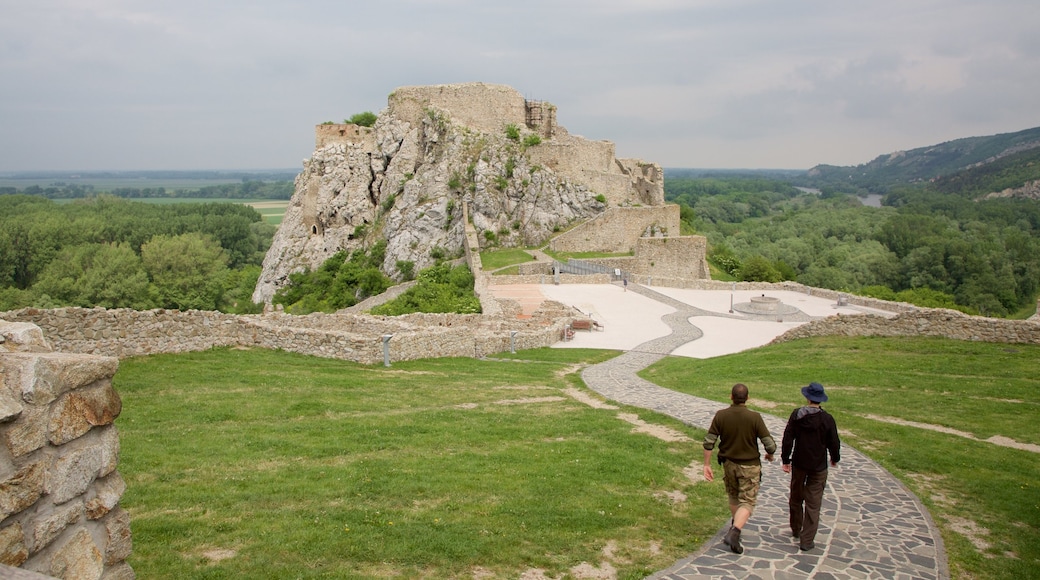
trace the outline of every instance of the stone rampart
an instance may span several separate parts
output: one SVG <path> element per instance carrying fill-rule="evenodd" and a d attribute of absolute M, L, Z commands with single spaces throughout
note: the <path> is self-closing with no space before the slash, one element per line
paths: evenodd
<path fill-rule="evenodd" d="M 0 320 L 32 323 L 42 329 L 56 349 L 62 352 L 91 354 L 118 357 L 198 351 L 224 346 L 254 347 L 285 350 L 302 354 L 373 364 L 383 362 L 382 337 L 391 333 L 390 358 L 394 361 L 441 357 L 479 357 L 508 349 L 512 333 L 516 331 L 515 344 L 525 349 L 553 345 L 567 321 L 558 315 L 538 316 L 522 321 L 484 315 L 438 314 L 418 314 L 388 317 L 349 313 L 296 316 L 275 312 L 258 315 L 233 315 L 209 311 L 195 311 L 62 308 L 49 310 L 28 308 L 0 314 Z"/>
<path fill-rule="evenodd" d="M 371 128 L 349 123 L 341 124 L 326 123 L 316 126 L 315 131 L 316 142 L 315 149 L 320 150 L 330 144 L 365 143 L 373 148 L 375 137 Z"/>
<path fill-rule="evenodd" d="M 595 141 L 567 134 L 561 127 L 556 137 L 537 146 L 529 148 L 527 152 L 532 164 L 542 166 L 584 185 L 590 190 L 605 197 L 609 204 L 637 203 L 649 205 L 664 205 L 663 171 L 659 165 L 634 159 L 615 159 L 615 144 L 609 141 Z"/>
<path fill-rule="evenodd" d="M 485 132 L 499 134 L 509 125 L 524 127 L 527 123 L 527 112 L 526 101 L 520 93 L 509 86 L 483 83 L 466 83 L 460 84 L 421 86 L 406 86 L 395 89 L 388 97 L 388 107 L 391 114 L 397 118 L 408 122 L 414 127 L 420 126 L 423 118 L 432 110 L 449 114 L 453 121 L 465 126 Z"/>
<path fill-rule="evenodd" d="M 593 252 L 616 253 L 633 252 L 639 239 L 646 236 L 657 237 L 680 236 L 679 206 L 674 204 L 667 205 L 631 207 L 613 207 L 606 210 L 603 214 L 553 238 L 549 245 L 550 250 L 558 252 Z"/>
<path fill-rule="evenodd" d="M 123 580 L 136 577 L 126 560 L 132 550 L 129 514 L 118 506 L 126 486 L 117 469 L 119 441 L 114 421 L 121 411 L 121 401 L 110 382 L 119 364 L 116 357 L 54 352 L 39 327 L 23 322 L 0 322 L 0 528 L 0 577 L 8 577 L 7 565 L 55 578 Z"/>
<path fill-rule="evenodd" d="M 797 327 L 771 341 L 777 343 L 818 336 L 927 336 L 979 342 L 1040 344 L 1040 323 L 1024 320 L 1011 320 L 971 316 L 957 311 L 945 309 L 922 309 L 902 313 L 894 317 L 887 317 L 875 315 L 840 315 L 814 321 Z"/>

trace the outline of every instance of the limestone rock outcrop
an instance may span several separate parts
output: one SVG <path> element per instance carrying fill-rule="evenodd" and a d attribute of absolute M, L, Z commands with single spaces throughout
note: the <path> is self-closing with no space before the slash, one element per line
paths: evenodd
<path fill-rule="evenodd" d="M 556 231 L 600 214 L 608 207 L 663 205 L 663 172 L 658 164 L 614 157 L 614 144 L 573 136 L 556 124 L 556 108 L 547 102 L 527 100 L 511 87 L 476 83 L 397 88 L 389 97 L 387 105 L 371 128 L 347 124 L 324 124 L 316 127 L 316 149 L 296 179 L 294 195 L 267 255 L 252 300 L 268 304 L 277 290 L 287 284 L 289 273 L 316 268 L 335 253 L 370 247 L 381 239 L 388 241 L 382 271 L 400 280 L 399 262 L 412 262 L 415 272 L 435 262 L 435 256 L 461 255 L 465 239 L 462 207 L 464 202 L 481 245 L 517 246 L 543 243 Z"/>

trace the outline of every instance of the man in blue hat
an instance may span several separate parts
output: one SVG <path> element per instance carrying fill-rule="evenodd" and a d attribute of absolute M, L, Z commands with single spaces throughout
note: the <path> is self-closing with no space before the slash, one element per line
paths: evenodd
<path fill-rule="evenodd" d="M 840 442 L 835 422 L 832 416 L 821 408 L 820 404 L 829 400 L 821 383 L 813 382 L 800 390 L 808 405 L 796 409 L 790 416 L 782 438 L 781 455 L 783 472 L 792 474 L 789 499 L 790 525 L 793 536 L 799 539 L 799 548 L 803 551 L 812 550 L 815 546 L 814 540 L 819 526 L 819 514 L 828 473 L 828 452 L 830 457 L 830 466 L 835 467 L 840 460 Z"/>

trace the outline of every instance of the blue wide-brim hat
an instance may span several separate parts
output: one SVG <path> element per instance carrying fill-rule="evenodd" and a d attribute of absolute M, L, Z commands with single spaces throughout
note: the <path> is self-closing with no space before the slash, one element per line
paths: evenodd
<path fill-rule="evenodd" d="M 813 382 L 806 387 L 802 387 L 801 392 L 805 398 L 812 402 L 819 403 L 826 402 L 828 398 L 821 383 Z"/>

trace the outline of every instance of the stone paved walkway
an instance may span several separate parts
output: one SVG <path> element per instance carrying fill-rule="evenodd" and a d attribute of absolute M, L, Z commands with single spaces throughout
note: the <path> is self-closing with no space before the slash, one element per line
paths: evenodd
<path fill-rule="evenodd" d="M 696 553 L 649 578 L 667 580 L 743 578 L 784 580 L 797 578 L 834 579 L 947 579 L 949 575 L 941 536 L 925 508 L 913 494 L 885 470 L 864 455 L 843 445 L 841 463 L 830 471 L 821 512 L 821 523 L 814 550 L 801 552 L 787 525 L 787 490 L 790 477 L 782 472 L 778 454 L 775 464 L 764 463 L 762 487 L 756 511 L 743 531 L 744 554 L 736 555 L 720 542 L 727 524 Z M 630 284 L 628 288 L 673 306 L 677 311 L 663 318 L 673 331 L 671 335 L 650 341 L 618 357 L 586 369 L 582 375 L 588 387 L 614 401 L 666 414 L 693 426 L 707 429 L 716 411 L 727 405 L 662 388 L 637 376 L 637 372 L 659 360 L 679 346 L 702 337 L 702 332 L 687 321 L 692 316 L 719 315 L 698 309 L 638 285 Z M 768 427 L 779 444 L 785 420 L 763 413 Z"/>

